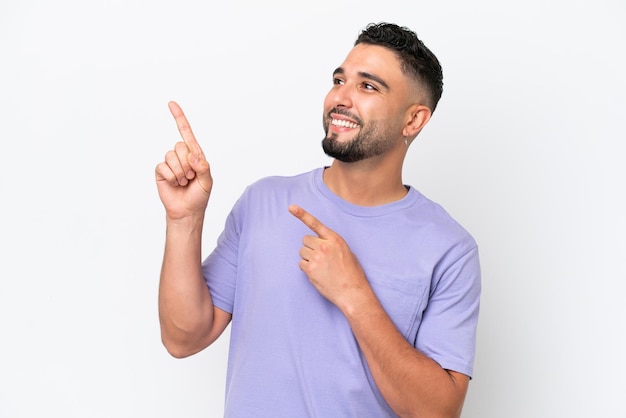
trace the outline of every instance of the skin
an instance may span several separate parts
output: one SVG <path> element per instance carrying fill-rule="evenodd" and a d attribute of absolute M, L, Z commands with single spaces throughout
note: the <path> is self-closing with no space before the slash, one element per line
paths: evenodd
<path fill-rule="evenodd" d="M 392 52 L 380 46 L 358 44 L 352 49 L 335 73 L 333 86 L 324 101 L 324 124 L 327 141 L 332 138 L 333 146 L 341 148 L 353 141 L 363 141 L 363 148 L 374 152 L 359 161 L 345 162 L 336 159 L 324 173 L 324 182 L 335 194 L 352 203 L 365 206 L 385 204 L 402 198 L 408 192 L 401 181 L 402 165 L 409 145 L 429 120 L 431 112 L 421 95 L 419 85 L 401 72 L 398 60 Z M 438 364 L 411 346 L 398 331 L 373 292 L 356 256 L 342 237 L 297 205 L 291 205 L 287 210 L 306 225 L 313 233 L 302 238 L 299 266 L 320 293 L 339 308 L 348 320 L 381 394 L 400 417 L 459 417 L 470 378 L 462 374 L 442 369 Z M 159 311 L 163 343 L 174 357 L 184 357 L 202 350 L 218 338 L 231 320 L 231 315 L 213 306 L 201 272 L 201 235 L 205 212 L 213 182 L 209 165 L 180 107 L 172 101 L 169 106 L 182 138 L 156 168 L 157 187 L 166 211 L 166 242 L 159 291 Z M 335 126 L 331 122 L 332 118 L 362 123 L 355 127 Z"/>
<path fill-rule="evenodd" d="M 156 167 L 155 173 L 158 192 L 166 212 L 166 239 L 159 288 L 159 298 L 158 302 L 162 341 L 169 353 L 175 357 L 180 358 L 199 352 L 217 339 L 231 320 L 231 315 L 213 306 L 210 293 L 204 281 L 201 270 L 201 237 L 205 211 L 209 198 L 213 182 L 209 165 L 181 108 L 174 102 L 170 102 L 169 107 L 182 138 L 166 155 L 164 161 Z"/>

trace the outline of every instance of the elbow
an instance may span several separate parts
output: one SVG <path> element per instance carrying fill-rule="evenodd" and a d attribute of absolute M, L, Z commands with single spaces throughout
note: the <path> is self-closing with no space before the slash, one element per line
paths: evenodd
<path fill-rule="evenodd" d="M 177 359 L 182 359 L 193 355 L 199 352 L 203 348 L 198 348 L 196 345 L 184 342 L 185 341 L 178 341 L 167 336 L 162 333 L 161 340 L 163 345 L 168 353 L 173 357 Z"/>
<path fill-rule="evenodd" d="M 173 357 L 179 359 L 191 356 L 201 351 L 210 344 L 206 330 L 211 328 L 199 322 L 186 322 L 180 323 L 170 319 L 160 318 L 160 328 L 161 342 L 169 354 Z"/>
<path fill-rule="evenodd" d="M 175 345 L 168 344 L 164 344 L 165 347 L 168 353 L 173 357 L 177 359 L 182 359 L 190 356 L 194 354 L 194 353 L 189 350 L 187 350 L 182 347 Z"/>
<path fill-rule="evenodd" d="M 161 338 L 163 345 L 169 354 L 169 355 L 175 358 L 180 359 L 191 356 L 195 354 L 200 351 L 196 348 L 188 345 L 175 343 L 166 339 L 167 338 Z"/>
<path fill-rule="evenodd" d="M 175 358 L 180 359 L 190 356 L 191 354 L 186 350 L 178 344 L 174 344 L 168 341 L 164 338 L 162 338 L 162 343 L 166 350 L 171 356 Z"/>
<path fill-rule="evenodd" d="M 456 393 L 450 395 L 439 401 L 420 403 L 412 403 L 404 406 L 406 408 L 399 408 L 395 411 L 398 416 L 404 418 L 460 418 L 462 412 L 464 401 L 464 396 L 459 396 L 459 398 Z"/>
<path fill-rule="evenodd" d="M 461 410 L 441 410 L 436 412 L 426 412 L 422 411 L 418 412 L 402 412 L 398 413 L 398 416 L 404 418 L 461 418 Z"/>

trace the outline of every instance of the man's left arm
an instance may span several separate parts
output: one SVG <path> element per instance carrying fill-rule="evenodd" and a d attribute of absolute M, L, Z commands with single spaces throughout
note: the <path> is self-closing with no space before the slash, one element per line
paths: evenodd
<path fill-rule="evenodd" d="M 460 417 L 470 377 L 460 373 L 443 369 L 438 363 L 412 346 L 397 329 L 373 291 L 358 261 L 343 238 L 298 206 L 292 205 L 289 211 L 317 235 L 308 235 L 303 238 L 299 265 L 319 292 L 338 307 L 346 317 L 364 355 L 377 386 L 384 398 L 399 417 Z"/>

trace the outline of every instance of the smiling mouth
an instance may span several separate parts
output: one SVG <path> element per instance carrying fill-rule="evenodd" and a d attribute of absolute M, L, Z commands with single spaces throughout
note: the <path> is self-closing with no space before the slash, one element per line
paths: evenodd
<path fill-rule="evenodd" d="M 357 128 L 359 125 L 356 123 L 345 120 L 339 119 L 335 119 L 333 118 L 330 123 L 334 126 L 350 128 Z"/>

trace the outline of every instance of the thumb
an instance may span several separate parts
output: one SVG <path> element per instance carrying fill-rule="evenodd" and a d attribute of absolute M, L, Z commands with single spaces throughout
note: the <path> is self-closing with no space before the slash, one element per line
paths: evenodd
<path fill-rule="evenodd" d="M 195 173 L 196 180 L 201 188 L 209 195 L 213 184 L 212 177 L 210 171 L 210 166 L 207 160 L 203 157 L 201 157 L 194 153 L 190 153 L 188 156 L 188 161 L 191 167 Z"/>

